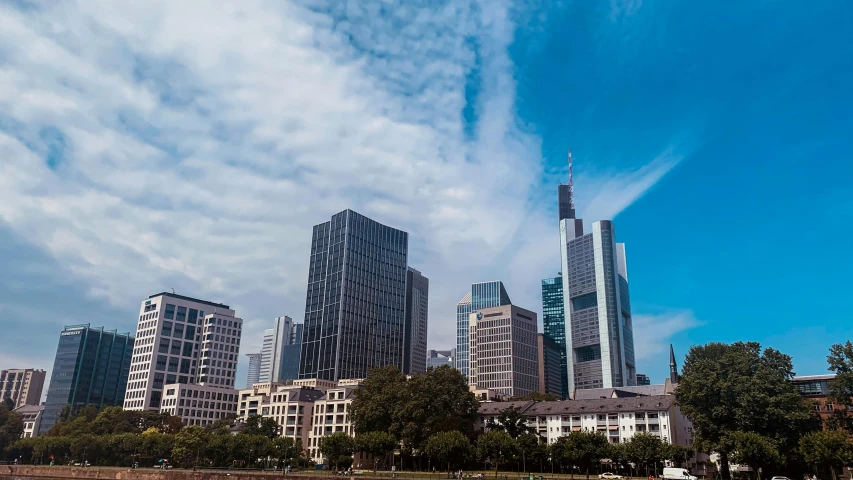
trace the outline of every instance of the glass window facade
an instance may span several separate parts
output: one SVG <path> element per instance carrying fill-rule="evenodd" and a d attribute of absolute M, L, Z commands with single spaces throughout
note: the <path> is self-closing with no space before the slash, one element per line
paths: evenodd
<path fill-rule="evenodd" d="M 569 397 L 567 370 L 565 323 L 562 276 L 542 280 L 543 326 L 544 335 L 554 342 L 560 355 L 560 397 L 565 399 Z"/>
<path fill-rule="evenodd" d="M 128 334 L 119 334 L 114 331 L 105 331 L 101 328 L 92 328 L 88 325 L 67 326 L 61 333 L 50 384 L 46 399 L 44 415 L 40 428 L 40 434 L 45 434 L 56 423 L 63 408 L 68 404 L 74 412 L 85 406 L 121 406 L 124 399 L 128 376 L 134 339 Z"/>
<path fill-rule="evenodd" d="M 329 222 L 314 226 L 313 230 L 302 347 L 300 358 L 299 377 L 332 380 L 351 378 L 364 378 L 370 369 L 387 365 L 403 366 L 405 293 L 408 247 L 408 233 L 381 224 L 350 210 L 335 214 Z"/>

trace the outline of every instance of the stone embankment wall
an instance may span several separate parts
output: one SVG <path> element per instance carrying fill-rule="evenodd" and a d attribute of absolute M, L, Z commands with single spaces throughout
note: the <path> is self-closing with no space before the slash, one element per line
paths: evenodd
<path fill-rule="evenodd" d="M 1 465 L 0 465 L 0 478 L 8 477 L 17 478 L 35 477 L 48 478 L 67 478 L 91 480 L 277 480 L 285 478 L 279 471 L 278 474 L 255 472 L 223 471 L 215 471 L 207 470 L 203 471 L 179 470 L 136 469 L 103 467 L 90 467 L 86 468 L 61 466 Z M 328 480 L 335 477 L 300 474 L 298 480 Z"/>

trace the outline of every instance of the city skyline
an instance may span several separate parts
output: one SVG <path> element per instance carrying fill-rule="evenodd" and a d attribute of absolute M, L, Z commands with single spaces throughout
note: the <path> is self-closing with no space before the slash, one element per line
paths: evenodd
<path fill-rule="evenodd" d="M 456 343 L 455 306 L 471 282 L 501 278 L 514 301 L 541 315 L 540 281 L 559 271 L 554 188 L 566 176 L 565 153 L 574 150 L 578 218 L 612 220 L 630 249 L 637 370 L 658 382 L 667 376 L 668 344 L 675 344 L 680 364 L 690 344 L 753 339 L 792 355 L 797 374 L 823 374 L 828 345 L 850 335 L 848 318 L 831 308 L 850 291 L 851 258 L 825 246 L 851 237 L 849 190 L 853 189 L 853 155 L 848 140 L 850 99 L 844 87 L 853 82 L 843 19 L 849 18 L 850 2 L 830 0 L 814 10 L 792 5 L 668 5 L 650 2 L 496 4 L 487 12 L 464 0 L 451 0 L 445 10 L 412 6 L 398 22 L 370 13 L 373 0 L 347 11 L 245 5 L 237 16 L 202 9 L 162 10 L 150 6 L 103 11 L 92 6 L 2 4 L 0 13 L 8 22 L 0 52 L 11 75 L 0 99 L 0 251 L 7 273 L 0 281 L 0 313 L 8 330 L 0 342 L 0 368 L 50 368 L 57 338 L 31 331 L 59 332 L 66 324 L 90 323 L 130 332 L 141 295 L 161 291 L 226 301 L 245 319 L 243 352 L 257 352 L 270 319 L 287 312 L 298 322 L 303 317 L 311 226 L 346 208 L 410 233 L 410 262 L 430 277 L 429 348 L 452 349 Z M 820 285 L 805 284 L 781 303 L 777 297 L 803 278 L 820 278 Z M 181 27 L 192 18 L 211 27 L 191 35 Z M 240 386 L 248 365 L 243 355 L 236 380 Z M 432 32 L 441 32 L 428 49 L 421 40 Z M 792 218 L 812 226 L 791 231 Z"/>

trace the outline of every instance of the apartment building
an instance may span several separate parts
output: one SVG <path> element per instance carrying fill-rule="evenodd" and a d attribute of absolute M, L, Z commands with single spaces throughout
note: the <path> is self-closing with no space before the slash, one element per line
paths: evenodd
<path fill-rule="evenodd" d="M 546 402 L 494 402 L 481 404 L 480 414 L 476 428 L 480 431 L 486 431 L 490 417 L 496 419 L 501 411 L 513 405 L 520 410 L 530 426 L 544 439 L 550 444 L 573 431 L 593 431 L 602 433 L 613 443 L 625 443 L 636 433 L 647 433 L 658 436 L 665 442 L 687 446 L 692 444 L 693 431 L 691 422 L 680 412 L 674 395 L 656 395 L 622 398 L 607 398 Z"/>
<path fill-rule="evenodd" d="M 237 403 L 238 395 L 236 390 L 223 388 L 215 386 L 190 384 L 171 384 L 165 386 L 160 408 L 160 412 L 180 417 L 184 425 L 206 426 L 212 424 L 217 420 L 235 416 L 237 412 Z"/>
<path fill-rule="evenodd" d="M 348 382 L 340 382 L 337 387 L 326 390 L 324 395 L 315 401 L 312 409 L 313 421 L 309 436 L 309 442 L 306 446 L 309 457 L 318 463 L 322 463 L 324 459 L 318 448 L 323 437 L 342 431 L 352 436 L 354 432 L 348 414 L 350 405 L 354 397 L 354 392 L 358 385 L 358 381 L 350 381 Z"/>
<path fill-rule="evenodd" d="M 0 400 L 11 399 L 15 408 L 25 405 L 39 405 L 41 398 L 46 375 L 46 371 L 39 369 L 10 369 L 0 371 Z"/>
<path fill-rule="evenodd" d="M 24 405 L 13 410 L 22 417 L 24 428 L 21 438 L 30 438 L 39 436 L 39 432 L 43 415 L 45 409 L 45 405 Z"/>

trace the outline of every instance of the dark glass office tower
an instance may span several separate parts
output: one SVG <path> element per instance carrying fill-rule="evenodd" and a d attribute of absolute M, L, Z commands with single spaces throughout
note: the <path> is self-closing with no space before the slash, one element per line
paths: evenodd
<path fill-rule="evenodd" d="M 562 275 L 553 278 L 543 279 L 541 283 L 543 308 L 543 325 L 544 335 L 555 343 L 560 353 L 560 397 L 564 399 L 569 397 L 568 385 L 566 339 L 565 334 L 565 320 Z"/>
<path fill-rule="evenodd" d="M 278 377 L 276 381 L 281 382 L 298 379 L 302 336 L 303 328 L 303 324 L 294 324 L 292 325 L 287 345 L 281 346 L 281 359 L 278 371 Z"/>
<path fill-rule="evenodd" d="M 85 406 L 103 407 L 108 406 L 121 406 L 124 399 L 134 342 L 134 338 L 127 333 L 119 334 L 115 330 L 105 331 L 103 327 L 93 328 L 88 324 L 67 326 L 61 333 L 39 433 L 44 435 L 56 423 L 63 408 L 68 404 L 74 412 Z"/>
<path fill-rule="evenodd" d="M 429 279 L 416 269 L 409 267 L 407 271 L 406 282 L 406 304 L 405 325 L 404 358 L 403 372 L 408 375 L 423 374 L 426 370 L 428 319 L 428 307 Z"/>
<path fill-rule="evenodd" d="M 299 378 L 317 378 L 335 381 L 340 379 L 364 378 L 370 369 L 388 365 L 395 365 L 402 370 L 404 350 L 405 291 L 408 247 L 408 236 L 406 232 L 383 225 L 353 211 L 346 210 L 333 216 L 330 221 L 314 226 L 313 232 L 299 374 Z"/>

